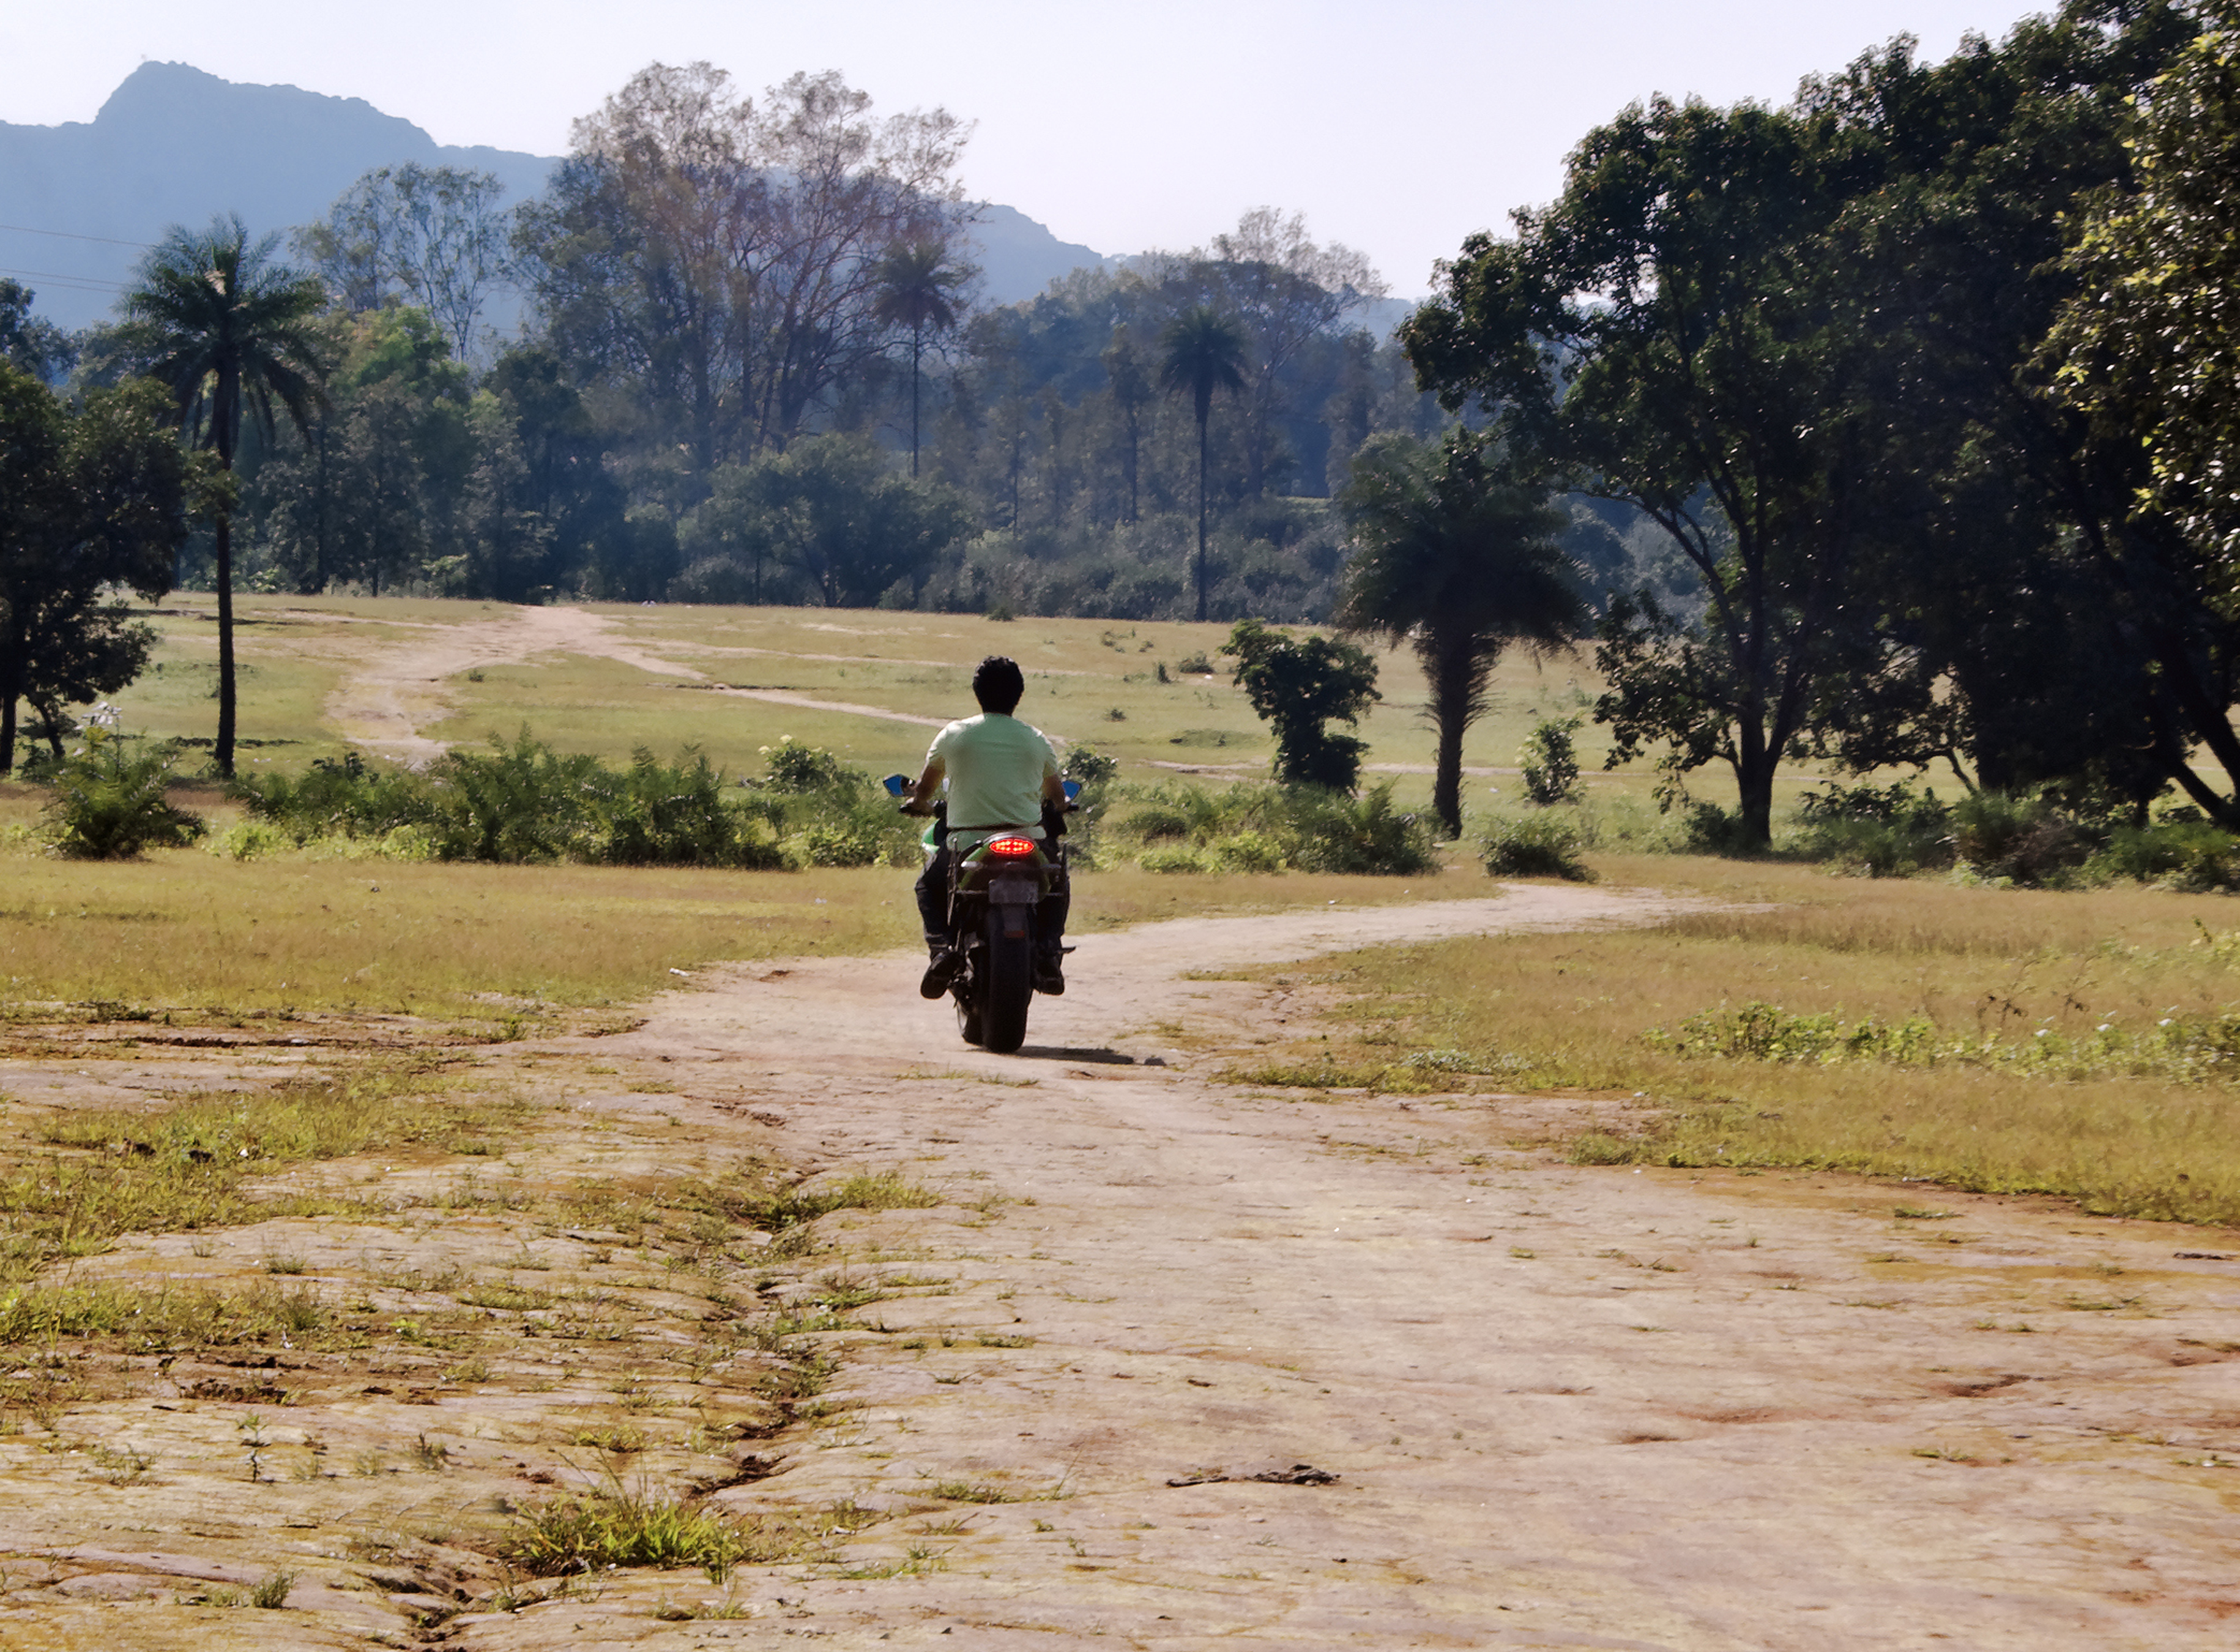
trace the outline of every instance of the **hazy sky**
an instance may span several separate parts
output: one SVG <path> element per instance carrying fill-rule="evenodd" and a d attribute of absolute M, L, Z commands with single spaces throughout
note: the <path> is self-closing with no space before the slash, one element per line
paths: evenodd
<path fill-rule="evenodd" d="M 113 87 L 144 59 L 183 61 L 223 77 L 360 97 L 423 126 L 439 141 L 560 154 L 570 124 L 649 61 L 710 59 L 752 90 L 801 70 L 837 69 L 889 110 L 938 104 L 978 123 L 963 171 L 974 196 L 1015 205 L 1063 236 L 1109 254 L 1200 244 L 1254 204 L 1304 210 L 1316 236 L 1365 250 L 1403 296 L 1426 290 L 1431 260 L 1558 187 L 1563 155 L 1588 128 L 1650 92 L 1783 102 L 1804 73 L 1832 70 L 1896 33 L 1912 32 L 1934 59 L 1971 30 L 1997 37 L 2037 6 L 2003 0 L 1703 0 L 1691 6 L 1627 0 L 1572 5 L 1503 0 L 1388 0 L 1375 5 L 1317 0 L 1136 0 L 1130 4 L 898 0 L 390 0 L 375 8 L 263 0 L 193 8 L 171 0 L 0 0 L 0 120 L 31 124 L 90 120 Z"/>

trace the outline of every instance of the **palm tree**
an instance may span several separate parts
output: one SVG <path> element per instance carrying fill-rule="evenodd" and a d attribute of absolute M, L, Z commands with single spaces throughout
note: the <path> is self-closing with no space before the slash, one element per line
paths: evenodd
<path fill-rule="evenodd" d="M 174 226 L 142 262 L 124 300 L 127 338 L 143 372 L 170 389 L 188 440 L 213 452 L 222 472 L 231 473 L 244 411 L 270 436 L 276 401 L 302 430 L 323 400 L 321 381 L 324 370 L 314 323 L 329 301 L 319 281 L 272 261 L 277 236 L 252 243 L 238 215 L 223 215 L 201 232 Z M 218 727 L 213 758 L 219 775 L 231 776 L 236 735 L 236 675 L 233 633 L 230 488 L 218 490 L 213 508 L 218 616 Z"/>
<path fill-rule="evenodd" d="M 888 251 L 877 268 L 876 278 L 881 291 L 874 307 L 875 318 L 886 324 L 907 327 L 910 330 L 912 379 L 911 476 L 917 477 L 919 466 L 920 363 L 923 340 L 927 330 L 944 330 L 956 323 L 958 315 L 950 294 L 969 278 L 969 272 L 950 263 L 950 249 L 938 239 L 927 237 L 897 244 Z"/>
<path fill-rule="evenodd" d="M 1207 492 L 1209 418 L 1215 390 L 1242 391 L 1246 345 L 1242 330 L 1209 305 L 1201 304 L 1180 313 L 1162 333 L 1161 387 L 1171 394 L 1190 396 L 1198 428 L 1197 550 L 1196 568 L 1197 618 L 1201 623 L 1207 619 Z"/>
<path fill-rule="evenodd" d="M 1559 649 L 1583 632 L 1590 618 L 1577 568 L 1555 539 L 1565 519 L 1547 503 L 1547 490 L 1527 478 L 1503 450 L 1459 429 L 1436 449 L 1399 435 L 1372 439 L 1352 462 L 1352 478 L 1337 500 L 1356 544 L 1337 617 L 1347 628 L 1410 642 L 1426 673 L 1437 739 L 1434 808 L 1450 837 L 1461 836 L 1461 758 L 1463 734 L 1487 708 L 1490 673 L 1506 646 L 1519 643 L 1537 653 Z"/>

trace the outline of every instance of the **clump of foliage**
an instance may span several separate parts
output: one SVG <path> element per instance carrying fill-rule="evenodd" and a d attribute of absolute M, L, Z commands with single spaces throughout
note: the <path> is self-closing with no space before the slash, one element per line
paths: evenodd
<path fill-rule="evenodd" d="M 1551 876 L 1579 882 L 1592 881 L 1593 874 L 1580 856 L 1583 845 L 1579 827 L 1572 821 L 1555 814 L 1538 812 L 1522 816 L 1493 820 L 1481 841 L 1482 858 L 1490 876 Z"/>
<path fill-rule="evenodd" d="M 177 748 L 165 743 L 138 748 L 97 726 L 88 731 L 87 744 L 78 752 L 48 768 L 43 776 L 54 793 L 47 809 L 57 853 L 72 858 L 117 859 L 135 857 L 147 848 L 183 846 L 203 834 L 204 822 L 169 802 L 166 788 L 177 759 Z"/>
<path fill-rule="evenodd" d="M 627 769 L 611 769 L 588 754 L 559 754 L 524 729 L 511 743 L 494 743 L 488 751 L 453 750 L 424 772 L 377 767 L 357 755 L 317 763 L 300 778 L 277 775 L 244 777 L 233 789 L 257 822 L 277 827 L 298 845 L 322 839 L 390 840 L 404 832 L 414 852 L 441 860 L 514 863 L 563 861 L 623 865 L 711 866 L 765 870 L 793 863 L 860 865 L 885 854 L 883 816 L 872 823 L 868 777 L 842 769 L 828 752 L 804 747 L 785 749 L 782 770 L 790 783 L 743 795 L 697 749 L 665 763 L 642 749 Z"/>
<path fill-rule="evenodd" d="M 1950 812 L 1951 837 L 1957 857 L 1978 876 L 2032 887 L 2070 882 L 2097 847 L 2090 829 L 2042 790 L 2015 794 L 1980 790 L 1960 801 Z"/>
<path fill-rule="evenodd" d="M 1575 716 L 1565 719 L 1543 719 L 1535 725 L 1520 751 L 1521 777 L 1529 803 L 1543 807 L 1573 802 L 1577 795 L 1580 771 L 1574 737 L 1583 725 L 1581 718 Z"/>
<path fill-rule="evenodd" d="M 759 748 L 769 769 L 762 784 L 769 791 L 789 795 L 810 793 L 847 784 L 848 772 L 844 765 L 828 749 L 809 746 L 786 735 L 774 745 Z"/>
<path fill-rule="evenodd" d="M 2110 833 L 2104 845 L 2085 863 L 2086 875 L 2097 878 L 2126 877 L 2184 893 L 2240 890 L 2240 837 L 2199 818 L 2196 811 L 2187 809 L 2184 817 L 2170 818 L 2143 827 L 2118 827 Z"/>
<path fill-rule="evenodd" d="M 1829 785 L 1824 790 L 1806 793 L 1801 800 L 1802 843 L 1807 852 L 1848 872 L 1874 877 L 1903 876 L 1950 865 L 1955 856 L 1950 809 L 1930 790 L 1916 791 L 1902 781 L 1885 787 Z"/>
<path fill-rule="evenodd" d="M 532 1575 L 549 1576 L 616 1566 L 697 1567 L 722 1576 L 751 1552 L 748 1530 L 722 1514 L 616 1484 L 552 1498 L 526 1513 L 503 1546 L 503 1556 Z"/>
<path fill-rule="evenodd" d="M 1297 845 L 1291 852 L 1292 863 L 1309 872 L 1416 876 L 1438 869 L 1430 819 L 1415 813 L 1401 813 L 1393 803 L 1393 784 L 1388 780 L 1356 797 L 1340 790 L 1301 787 L 1286 799 L 1286 815 Z"/>
<path fill-rule="evenodd" d="M 1272 727 L 1277 746 L 1273 771 L 1279 783 L 1350 791 L 1357 780 L 1365 743 L 1351 736 L 1330 733 L 1325 725 L 1334 721 L 1354 724 L 1370 703 L 1377 699 L 1376 661 L 1353 643 L 1317 636 L 1297 639 L 1250 618 L 1237 623 L 1220 652 L 1237 659 L 1233 679 L 1245 689 L 1256 712 Z"/>
<path fill-rule="evenodd" d="M 1174 783 L 1130 791 L 1131 808 L 1113 827 L 1115 836 L 1139 846 L 1136 858 L 1146 870 L 1167 872 L 1306 870 L 1324 873 L 1417 876 L 1437 869 L 1431 819 L 1396 807 L 1389 781 L 1357 796 L 1319 787 L 1280 787 L 1239 783 L 1220 792 Z"/>

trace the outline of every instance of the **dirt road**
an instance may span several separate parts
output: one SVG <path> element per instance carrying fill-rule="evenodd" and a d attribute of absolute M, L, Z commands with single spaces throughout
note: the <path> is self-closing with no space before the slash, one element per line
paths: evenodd
<path fill-rule="evenodd" d="M 954 1294 L 881 1305 L 886 1331 L 852 1339 L 838 1425 L 755 1496 L 841 1497 L 919 1514 L 850 1545 L 850 1556 L 938 1555 L 924 1576 L 769 1582 L 751 1623 L 702 1623 L 678 1638 L 598 1619 L 597 1644 L 769 1642 L 795 1632 L 853 1644 L 1230 1646 L 2170 1649 L 2224 1646 L 2240 1624 L 2234 1514 L 2240 1495 L 2240 1260 L 2179 1261 L 2220 1237 L 2194 1229 L 2086 1220 L 2053 1204 L 1945 1196 L 1830 1177 L 1577 1168 L 1510 1142 L 1546 1122 L 1526 1102 L 1262 1093 L 1214 1082 L 1217 1071 L 1303 1011 L 1296 994 L 1182 974 L 1300 956 L 1337 943 L 1638 918 L 1642 903 L 1583 891 L 1519 887 L 1500 902 L 1151 927 L 1084 943 L 1063 1000 L 1037 1000 L 1028 1049 L 1009 1060 L 970 1052 L 910 990 L 913 961 L 810 963 L 737 975 L 667 1001 L 630 1042 L 697 1093 L 736 1090 L 830 1162 L 890 1164 L 986 1193 L 987 1209 L 864 1217 L 854 1240 L 954 1278 Z M 462 1631 L 474 1647 L 532 1647 L 582 1613 L 558 1602 Z M 964 1507 L 930 1494 L 961 1481 L 1019 1501 Z M 1325 1484 L 1249 1479 L 1305 1465 L 1336 1477 Z"/>
<path fill-rule="evenodd" d="M 746 1570 L 721 1588 L 695 1572 L 621 1573 L 514 1613 L 488 1609 L 496 1572 L 458 1578 L 476 1604 L 423 1635 L 470 1649 L 761 1646 L 1402 1648 L 2211 1649 L 2239 1634 L 2240 1244 L 2202 1229 L 2084 1219 L 2061 1207 L 1811 1176 L 1572 1167 L 1538 1142 L 1595 1102 L 1272 1091 L 1223 1081 L 1224 1070 L 1312 1023 L 1311 993 L 1206 976 L 1377 940 L 1641 921 L 1653 896 L 1518 885 L 1495 900 L 1163 924 L 1083 941 L 1065 998 L 1037 1000 L 1027 1049 L 1000 1059 L 961 1046 L 944 1006 L 917 1000 L 914 958 L 815 960 L 712 973 L 658 1002 L 634 1033 L 504 1049 L 523 1085 L 573 1092 L 574 1114 L 538 1151 L 557 1160 L 632 1120 L 655 1136 L 613 1173 L 690 1166 L 752 1141 L 807 1169 L 897 1169 L 943 1195 L 938 1209 L 836 1213 L 820 1222 L 822 1294 L 887 1287 L 819 1340 L 843 1360 L 818 1413 L 764 1447 L 778 1471 L 713 1496 L 739 1513 L 850 1505 L 880 1515 L 820 1563 Z M 14 1580 L 0 1589 L 0 1647 L 404 1645 L 416 1601 L 397 1572 L 414 1533 L 520 1504 L 548 1441 L 586 1416 L 586 1351 L 452 1385 L 337 1369 L 269 1416 L 325 1442 L 296 1480 L 272 1471 L 242 1499 L 234 1414 L 185 1399 L 184 1376 L 50 1422 L 54 1436 L 152 1442 L 177 1472 L 114 1490 L 26 1443 L 9 1448 Z M 229 1235 L 237 1262 L 282 1249 L 316 1282 L 385 1243 L 423 1270 L 537 1249 L 545 1285 L 609 1260 L 595 1233 L 512 1231 L 502 1200 L 398 1239 L 330 1222 Z M 293 1553 L 311 1569 L 284 1612 L 215 1612 L 137 1598 L 148 1578 L 250 1578 Z M 373 1426 L 457 1443 L 442 1472 L 354 1482 L 335 1468 Z M 0 1068 L 0 1084 L 52 1100 L 117 1077 L 83 1055 Z M 182 1235 L 109 1263 L 195 1269 Z"/>

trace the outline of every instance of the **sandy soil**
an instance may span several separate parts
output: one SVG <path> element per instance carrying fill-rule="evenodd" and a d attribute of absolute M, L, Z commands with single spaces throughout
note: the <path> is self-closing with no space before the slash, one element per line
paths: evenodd
<path fill-rule="evenodd" d="M 468 1595 L 464 1612 L 418 1634 L 470 1649 L 830 1644 L 1741 1649 L 2212 1649 L 2240 1633 L 2234 1519 L 2240 1481 L 2240 1235 L 2084 1218 L 2053 1202 L 1980 1197 L 1834 1177 L 1569 1166 L 1541 1143 L 1613 1101 L 1274 1092 L 1224 1081 L 1223 1072 L 1313 1026 L 1315 992 L 1207 977 L 1369 941 L 1639 921 L 1660 908 L 1646 895 L 1512 885 L 1498 900 L 1178 923 L 1084 939 L 1063 1000 L 1037 999 L 1027 1049 L 1002 1059 L 960 1045 L 945 1007 L 914 996 L 915 959 L 813 960 L 711 973 L 652 1005 L 637 1031 L 503 1049 L 521 1082 L 572 1095 L 575 1122 L 538 1150 L 560 1156 L 618 1120 L 670 1130 L 617 1145 L 617 1173 L 771 1145 L 807 1169 L 897 1169 L 944 1193 L 940 1209 L 828 1216 L 819 1225 L 823 1282 L 904 1279 L 823 1342 L 844 1358 L 822 1416 L 757 1445 L 759 1477 L 711 1497 L 740 1513 L 852 1501 L 885 1518 L 833 1539 L 828 1562 L 747 1570 L 720 1589 L 698 1574 L 620 1575 L 513 1613 L 487 1609 L 497 1573 L 442 1533 L 391 1544 L 403 1579 L 362 1561 L 362 1533 L 472 1519 L 551 1462 L 551 1418 L 585 1401 L 570 1370 L 542 1392 L 422 1387 L 347 1370 L 288 1376 L 287 1442 L 317 1430 L 333 1462 L 377 1427 L 458 1443 L 442 1474 L 224 1487 L 194 1469 L 195 1439 L 230 1442 L 237 1408 L 194 1407 L 182 1374 L 59 1422 L 56 1436 L 149 1440 L 182 1464 L 167 1486 L 108 1488 L 53 1454 L 0 1442 L 10 1489 L 0 1647 L 403 1645 L 430 1590 Z M 311 1262 L 402 1244 L 419 1265 L 530 1243 L 497 1213 L 428 1223 L 408 1239 L 317 1229 L 228 1236 L 237 1257 L 284 1244 Z M 172 1078 L 85 1052 L 0 1067 L 0 1085 L 50 1105 Z M 252 1577 L 293 1554 L 306 1573 L 282 1613 L 171 1606 L 183 1579 Z M 601 1235 L 545 1233 L 543 1265 L 590 1270 Z M 183 1237 L 147 1242 L 110 1265 L 192 1269 Z M 720 1402 L 720 1370 L 691 1403 Z"/>

